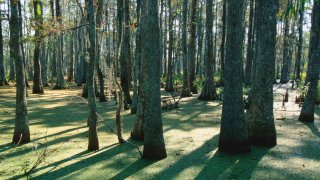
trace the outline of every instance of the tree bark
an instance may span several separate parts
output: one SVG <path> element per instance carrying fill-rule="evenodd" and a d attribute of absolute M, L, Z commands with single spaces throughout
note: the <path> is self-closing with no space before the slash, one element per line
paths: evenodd
<path fill-rule="evenodd" d="M 214 75 L 213 71 L 214 67 L 213 46 L 213 18 L 214 16 L 212 11 L 213 5 L 213 0 L 207 0 L 206 7 L 206 52 L 205 50 L 206 56 L 205 64 L 206 72 L 206 78 L 201 95 L 199 97 L 200 100 L 218 100 L 218 97 L 216 92 L 215 83 L 213 79 L 213 75 Z"/>
<path fill-rule="evenodd" d="M 42 41 L 41 33 L 43 22 L 43 17 L 42 19 L 43 13 L 43 8 L 42 1 L 36 0 L 34 0 L 33 3 L 35 18 L 36 25 L 35 28 L 35 39 L 34 58 L 34 69 L 33 88 L 33 94 L 44 94 L 43 86 L 42 82 L 41 73 L 40 52 L 41 41 Z"/>
<path fill-rule="evenodd" d="M 89 57 L 90 57 L 88 66 L 87 79 L 86 84 L 88 87 L 88 95 L 89 115 L 89 139 L 88 150 L 91 151 L 99 150 L 99 142 L 97 132 L 97 110 L 95 98 L 94 78 L 94 74 L 96 55 L 96 49 L 95 45 L 96 40 L 96 36 L 94 13 L 93 0 L 86 0 L 87 6 L 89 24 L 89 28 L 90 27 L 88 32 L 89 36 L 89 41 L 90 45 L 89 50 Z"/>
<path fill-rule="evenodd" d="M 253 84 L 251 96 L 251 100 L 248 119 L 247 123 L 248 127 L 250 143 L 254 145 L 272 147 L 277 144 L 276 137 L 276 131 L 274 122 L 273 105 L 273 85 L 275 70 L 276 41 L 277 27 L 277 21 L 276 17 L 279 7 L 279 0 L 272 0 L 268 1 L 262 0 L 257 0 L 256 3 L 257 12 L 256 16 L 257 20 L 257 49 L 256 70 L 257 72 L 253 79 Z"/>
<path fill-rule="evenodd" d="M 188 67 L 188 63 L 187 38 L 187 18 L 188 0 L 184 0 L 183 3 L 183 8 L 182 13 L 183 13 L 182 32 L 182 40 L 183 66 L 183 88 L 181 94 L 182 97 L 189 97 L 193 95 L 191 95 L 189 79 Z"/>
<path fill-rule="evenodd" d="M 158 10 L 158 1 L 142 0 L 141 9 L 142 14 L 141 33 L 145 35 L 141 37 L 143 42 L 141 51 L 142 71 L 143 76 L 147 76 L 141 84 L 142 88 L 142 93 L 144 97 L 144 103 L 145 109 L 144 113 L 145 123 L 145 128 L 144 126 L 145 133 L 143 153 L 143 158 L 150 159 L 162 159 L 167 157 L 163 134 L 162 120 L 161 115 L 161 107 L 160 84 L 160 35 L 159 23 Z"/>
<path fill-rule="evenodd" d="M 25 79 L 25 69 L 23 64 L 23 60 L 20 53 L 19 43 L 20 41 L 19 34 L 18 9 L 17 5 L 18 1 L 16 0 L 10 0 L 11 6 L 10 32 L 10 57 L 15 61 L 16 69 L 16 106 L 15 125 L 13 137 L 13 144 L 24 144 L 30 142 L 30 134 L 28 117 L 27 112 L 26 84 Z"/>
<path fill-rule="evenodd" d="M 311 58 L 312 58 L 311 62 L 310 67 L 308 70 L 309 77 L 309 81 L 307 94 L 303 103 L 299 118 L 299 121 L 304 122 L 314 122 L 315 102 L 315 100 L 317 89 L 319 77 L 320 65 L 320 14 L 319 10 L 320 6 L 320 1 L 316 1 L 315 0 L 313 9 L 314 9 L 312 16 L 313 22 L 312 26 L 314 27 L 311 31 L 311 38 L 313 38 L 318 41 L 315 50 L 311 43 L 309 49 L 309 53 L 312 52 Z M 312 48 L 314 50 L 310 50 Z"/>
<path fill-rule="evenodd" d="M 250 147 L 244 114 L 243 101 L 242 73 L 243 69 L 242 55 L 243 37 L 243 15 L 245 0 L 227 0 L 227 19 L 226 23 L 227 29 L 226 33 L 227 37 L 226 42 L 226 50 L 224 78 L 224 90 L 222 114 L 220 134 L 218 147 L 221 152 L 236 153 L 245 153 L 250 151 Z"/>
<path fill-rule="evenodd" d="M 2 21 L 0 18 L 0 86 L 6 85 L 10 85 L 9 84 L 6 79 L 5 75 L 4 66 L 4 60 L 3 45 L 3 41 L 2 26 Z"/>
<path fill-rule="evenodd" d="M 253 53 L 253 27 L 254 9 L 254 0 L 250 0 L 250 11 L 248 33 L 247 51 L 246 63 L 245 68 L 245 84 L 247 85 L 251 84 L 252 73 L 252 69 Z"/>
<path fill-rule="evenodd" d="M 290 29 L 289 17 L 288 13 L 286 13 L 284 21 L 285 21 L 284 24 L 285 24 L 284 31 L 283 53 L 283 62 L 281 72 L 281 76 L 280 83 L 287 83 L 289 80 L 290 70 L 289 72 L 290 66 L 289 68 L 290 60 L 290 52 L 289 35 L 289 27 Z M 288 7 L 290 7 L 292 2 L 292 0 L 288 0 Z"/>
<path fill-rule="evenodd" d="M 195 76 L 195 71 L 196 53 L 196 22 L 197 2 L 199 1 L 195 0 L 192 0 L 191 9 L 191 23 L 189 47 L 189 54 L 188 58 L 189 68 L 189 82 L 191 90 L 191 91 L 193 94 L 197 94 L 198 92 L 197 88 L 194 83 L 196 77 Z"/>
<path fill-rule="evenodd" d="M 58 44 L 57 48 L 59 57 L 56 59 L 57 73 L 57 77 L 56 84 L 54 88 L 55 89 L 65 89 L 66 87 L 66 83 L 64 79 L 63 68 L 63 32 L 61 31 L 62 27 L 62 16 L 61 11 L 60 0 L 56 0 L 56 17 L 59 24 L 60 32 L 59 30 L 57 44 Z"/>
<path fill-rule="evenodd" d="M 173 56 L 173 21 L 174 21 L 172 8 L 171 6 L 171 2 L 172 1 L 168 0 L 168 4 L 169 18 L 169 25 L 168 29 L 169 33 L 169 41 L 168 58 L 168 62 L 166 76 L 166 83 L 165 90 L 168 92 L 172 92 L 174 91 L 173 82 L 173 58 L 172 60 Z"/>

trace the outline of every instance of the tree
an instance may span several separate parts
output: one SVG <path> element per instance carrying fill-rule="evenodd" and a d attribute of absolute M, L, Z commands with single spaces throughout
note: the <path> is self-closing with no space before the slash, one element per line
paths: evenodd
<path fill-rule="evenodd" d="M 159 27 L 158 6 L 158 1 L 142 0 L 141 3 L 141 34 L 143 34 L 142 39 L 141 53 L 142 69 L 142 75 L 144 78 L 141 85 L 142 92 L 144 99 L 144 105 L 145 109 L 144 113 L 145 125 L 144 130 L 145 136 L 144 140 L 143 157 L 147 159 L 162 159 L 167 157 L 164 140 L 161 113 L 160 83 L 160 63 L 161 59 L 160 48 L 160 31 Z"/>
<path fill-rule="evenodd" d="M 34 0 L 33 3 L 35 18 L 36 25 L 35 28 L 35 39 L 34 58 L 34 69 L 33 88 L 33 94 L 42 94 L 44 93 L 41 75 L 41 71 L 40 54 L 40 49 L 42 38 L 41 32 L 43 23 L 43 17 L 42 19 L 43 14 L 43 10 L 42 1 L 38 0 Z"/>
<path fill-rule="evenodd" d="M 26 92 L 25 71 L 22 58 L 20 52 L 19 44 L 20 40 L 19 33 L 18 6 L 17 8 L 18 2 L 17 0 L 10 0 L 11 6 L 11 18 L 9 23 L 10 25 L 10 57 L 14 60 L 16 69 L 16 106 L 15 125 L 13 137 L 13 144 L 24 144 L 30 142 L 30 134 L 28 117 L 27 112 L 27 103 Z"/>
<path fill-rule="evenodd" d="M 56 84 L 54 88 L 55 89 L 64 89 L 66 88 L 66 84 L 64 79 L 63 68 L 63 56 L 64 58 L 63 51 L 63 33 L 61 30 L 63 25 L 62 22 L 62 16 L 61 11 L 60 0 L 56 0 L 56 17 L 59 24 L 60 32 L 59 30 L 58 39 L 58 44 L 57 48 L 59 57 L 56 59 L 57 77 Z"/>
<path fill-rule="evenodd" d="M 299 80 L 301 80 L 301 66 L 302 54 L 303 36 L 303 25 L 304 17 L 305 1 L 299 1 L 299 17 L 298 28 L 299 34 L 298 45 L 298 49 L 296 63 L 296 67 L 295 78 Z"/>
<path fill-rule="evenodd" d="M 250 11 L 248 33 L 247 51 L 246 63 L 245 68 L 245 84 L 247 85 L 251 84 L 252 74 L 252 70 L 253 52 L 253 31 L 254 25 L 253 27 L 254 17 L 254 0 L 250 0 Z"/>
<path fill-rule="evenodd" d="M 120 63 L 121 84 L 122 89 L 124 94 L 124 105 L 125 109 L 129 109 L 128 104 L 131 104 L 132 102 L 130 95 L 131 74 L 131 60 L 130 39 L 130 23 L 129 4 L 129 0 L 124 0 L 123 9 L 124 7 L 124 21 L 125 25 L 123 29 L 123 33 L 121 45 L 121 50 L 119 59 Z"/>
<path fill-rule="evenodd" d="M 168 59 L 167 72 L 164 73 L 167 73 L 166 79 L 166 83 L 165 90 L 168 92 L 172 92 L 174 91 L 173 84 L 173 78 L 172 80 L 173 72 L 173 59 L 172 61 L 173 55 L 173 20 L 174 22 L 173 12 L 170 0 L 168 0 L 168 4 L 169 18 L 169 23 L 168 27 L 169 35 L 169 44 L 168 55 Z"/>
<path fill-rule="evenodd" d="M 289 67 L 290 61 L 290 54 L 289 33 L 290 23 L 289 18 L 289 14 L 287 11 L 284 18 L 284 32 L 283 53 L 283 62 L 281 72 L 281 76 L 280 83 L 286 83 L 290 80 L 288 80 L 290 73 L 290 65 Z M 292 1 L 293 0 L 288 0 L 288 7 L 291 7 Z"/>
<path fill-rule="evenodd" d="M 197 9 L 197 0 L 192 0 L 191 9 L 191 23 L 189 47 L 189 53 L 188 57 L 189 69 L 188 68 L 189 74 L 189 80 L 191 91 L 192 93 L 197 94 L 198 92 L 197 88 L 194 83 L 196 77 L 195 76 L 195 71 L 196 53 L 196 21 L 197 13 L 196 15 Z"/>
<path fill-rule="evenodd" d="M 309 55 L 312 59 L 310 63 L 310 68 L 308 68 L 309 79 L 308 88 L 307 94 L 303 103 L 299 118 L 299 121 L 304 122 L 314 122 L 315 102 L 315 98 L 318 84 L 320 67 L 320 14 L 319 10 L 320 6 L 320 1 L 314 1 L 314 3 L 312 15 L 312 25 L 313 27 L 311 31 L 311 38 L 313 38 L 313 43 L 317 42 L 316 46 L 314 47 L 312 46 L 316 44 L 310 44 L 309 48 L 309 54 L 311 51 L 312 55 Z"/>
<path fill-rule="evenodd" d="M 89 121 L 89 139 L 88 150 L 92 151 L 100 149 L 99 148 L 99 142 L 97 132 L 97 110 L 95 98 L 94 77 L 95 64 L 96 56 L 96 46 L 95 42 L 96 40 L 96 36 L 94 12 L 93 0 L 86 0 L 87 6 L 89 25 L 89 31 L 88 31 L 90 47 L 89 48 L 89 61 L 87 75 L 87 79 L 86 84 L 88 88 L 88 103 L 90 111 L 89 112 L 88 123 Z"/>
<path fill-rule="evenodd" d="M 2 26 L 2 20 L 0 17 L 0 86 L 6 85 L 10 85 L 9 84 L 6 79 L 4 69 L 4 63 L 3 59 L 4 61 L 3 46 L 3 41 Z"/>
<path fill-rule="evenodd" d="M 243 67 L 242 56 L 242 49 L 243 43 L 242 39 L 243 27 L 243 15 L 245 0 L 227 0 L 227 4 L 226 35 L 226 54 L 225 59 L 224 82 L 224 86 L 223 103 L 221 125 L 219 141 L 218 147 L 221 152 L 241 153 L 245 153 L 250 151 L 250 147 L 248 137 L 248 133 L 246 128 L 246 124 L 244 115 L 243 102 L 242 75 L 241 77 Z"/>
<path fill-rule="evenodd" d="M 98 4 L 96 16 L 96 25 L 97 29 L 96 34 L 96 69 L 98 76 L 100 90 L 99 95 L 99 101 L 101 102 L 105 102 L 106 100 L 106 99 L 104 91 L 104 79 L 103 74 L 101 68 L 101 64 L 100 59 L 101 51 L 100 38 L 102 22 L 103 8 L 103 0 L 98 0 Z"/>
<path fill-rule="evenodd" d="M 205 54 L 206 60 L 205 59 L 206 66 L 205 64 L 206 72 L 206 78 L 201 95 L 199 97 L 200 100 L 218 100 L 217 95 L 213 78 L 214 61 L 213 50 L 213 14 L 212 10 L 213 6 L 213 0 L 207 0 L 206 9 L 206 52 L 205 50 L 206 56 Z"/>
<path fill-rule="evenodd" d="M 277 24 L 276 14 L 277 14 L 279 6 L 279 0 L 272 0 L 268 1 L 262 0 L 257 0 L 256 3 L 257 12 L 256 16 L 257 20 L 257 52 L 257 56 L 255 69 L 256 73 L 253 79 L 253 83 L 251 95 L 251 100 L 248 119 L 247 123 L 248 125 L 249 139 L 251 144 L 255 145 L 271 147 L 276 145 L 276 131 L 274 122 L 273 105 L 273 83 L 275 71 L 275 56 L 276 52 L 275 48 L 276 44 Z"/>
<path fill-rule="evenodd" d="M 189 97 L 191 96 L 189 78 L 188 67 L 188 63 L 187 38 L 187 18 L 188 0 L 184 0 L 183 3 L 183 12 L 182 10 L 183 15 L 182 34 L 182 42 L 183 60 L 183 88 L 181 94 L 182 97 Z"/>
<path fill-rule="evenodd" d="M 222 24 L 222 33 L 220 49 L 220 60 L 221 74 L 221 78 L 222 84 L 224 81 L 224 77 L 225 61 L 225 49 L 226 33 L 226 18 L 227 4 L 226 6 L 227 0 L 223 0 L 223 7 Z"/>

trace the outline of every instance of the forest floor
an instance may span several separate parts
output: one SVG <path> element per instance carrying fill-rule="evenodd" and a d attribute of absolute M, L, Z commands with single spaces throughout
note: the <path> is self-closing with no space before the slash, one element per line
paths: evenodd
<path fill-rule="evenodd" d="M 87 152 L 86 120 L 88 115 L 88 107 L 78 96 L 81 92 L 81 88 L 74 87 L 61 91 L 45 89 L 45 95 L 33 95 L 29 88 L 28 109 L 32 142 L 26 145 L 15 147 L 10 143 L 13 134 L 15 105 L 15 86 L 0 87 L 0 179 L 9 179 L 26 178 L 23 174 L 32 168 L 39 158 L 43 160 L 30 174 L 28 178 L 41 179 L 172 179 L 300 179 L 320 179 L 320 107 L 316 108 L 316 120 L 314 124 L 304 124 L 297 121 L 300 109 L 294 102 L 296 91 L 289 91 L 289 101 L 283 109 L 282 104 L 282 95 L 285 91 L 287 85 L 275 86 L 275 110 L 278 145 L 273 148 L 266 148 L 252 147 L 251 153 L 240 155 L 223 154 L 217 151 L 222 103 L 217 101 L 213 102 L 199 101 L 196 96 L 182 99 L 179 108 L 168 111 L 163 111 L 163 117 L 164 133 L 168 157 L 160 161 L 152 161 L 141 159 L 138 150 L 126 143 L 119 145 L 116 136 L 109 131 L 102 122 L 99 126 L 100 151 L 94 152 Z M 115 127 L 114 121 L 116 106 L 113 100 L 103 103 L 97 103 L 99 114 L 107 120 L 109 126 Z M 135 119 L 135 115 L 130 115 L 130 111 L 123 111 L 124 135 L 128 139 Z M 131 141 L 142 147 L 143 143 Z M 42 159 L 40 155 L 44 155 L 48 158 Z"/>

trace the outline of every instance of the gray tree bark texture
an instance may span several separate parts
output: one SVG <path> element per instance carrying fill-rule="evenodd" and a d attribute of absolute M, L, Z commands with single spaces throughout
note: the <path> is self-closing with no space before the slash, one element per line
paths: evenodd
<path fill-rule="evenodd" d="M 11 6 L 10 32 L 10 57 L 14 60 L 16 68 L 16 106 L 15 125 L 13 137 L 13 144 L 24 144 L 30 142 L 30 134 L 28 117 L 27 112 L 26 84 L 25 79 L 25 69 L 23 63 L 23 58 L 22 60 L 19 44 L 20 40 L 19 35 L 18 8 L 17 6 L 18 0 L 10 0 Z"/>
<path fill-rule="evenodd" d="M 41 29 L 43 24 L 43 20 L 42 16 L 43 14 L 43 10 L 42 1 L 36 0 L 34 0 L 33 3 L 35 18 L 35 24 L 36 22 L 35 31 L 35 39 L 34 58 L 34 69 L 33 88 L 33 94 L 42 94 L 44 93 L 41 75 L 41 71 L 40 54 L 40 48 L 42 39 L 41 38 Z"/>
<path fill-rule="evenodd" d="M 243 15 L 245 0 L 226 0 L 227 5 L 226 34 L 226 46 L 224 78 L 224 88 L 223 103 L 221 125 L 220 132 L 219 143 L 218 147 L 221 152 L 236 153 L 246 153 L 250 151 L 250 147 L 244 114 L 243 101 L 243 95 L 242 76 L 241 76 L 243 69 L 242 55 L 243 37 Z"/>
<path fill-rule="evenodd" d="M 188 57 L 189 69 L 188 68 L 189 74 L 189 80 L 191 91 L 194 94 L 198 94 L 198 92 L 197 88 L 194 83 L 195 79 L 196 79 L 195 72 L 196 54 L 196 22 L 197 16 L 196 11 L 197 13 L 197 7 L 198 1 L 196 0 L 192 0 L 191 9 L 191 17 L 190 22 L 191 24 L 189 46 L 189 53 Z"/>
<path fill-rule="evenodd" d="M 206 72 L 205 74 L 206 76 L 205 81 L 201 95 L 199 97 L 200 100 L 218 100 L 218 97 L 216 91 L 215 84 L 213 78 L 214 73 L 213 72 L 214 67 L 213 44 L 213 9 L 212 11 L 213 5 L 213 0 L 207 0 L 206 9 L 206 49 L 208 49 L 204 52 L 206 53 L 205 58 L 206 56 L 205 65 Z"/>
<path fill-rule="evenodd" d="M 158 1 L 150 0 L 141 0 L 141 34 L 143 34 L 142 39 L 141 57 L 142 65 L 142 76 L 145 77 L 141 85 L 142 92 L 144 99 L 144 105 L 143 103 L 145 109 L 144 114 L 145 123 L 144 128 L 144 139 L 143 158 L 150 159 L 162 159 L 167 157 L 164 139 L 163 134 L 163 130 L 161 112 L 160 78 L 160 63 L 161 59 L 160 48 L 160 31 L 159 27 L 158 6 Z"/>
<path fill-rule="evenodd" d="M 303 103 L 299 118 L 299 121 L 304 122 L 314 122 L 315 100 L 317 89 L 319 77 L 320 65 L 320 29 L 316 28 L 315 28 L 311 30 L 311 37 L 316 39 L 317 40 L 317 44 L 316 49 L 310 50 L 308 51 L 312 53 L 311 57 L 312 59 L 310 63 L 310 67 L 308 70 L 309 77 L 309 81 L 307 94 Z M 317 11 L 313 11 L 312 17 L 313 21 L 312 20 L 313 25 L 318 26 L 319 26 L 320 22 L 320 14 L 319 10 L 320 6 L 320 1 L 315 1 L 314 4 L 314 8 Z M 309 49 L 310 48 L 315 48 L 311 46 L 312 45 L 311 43 Z"/>
<path fill-rule="evenodd" d="M 89 125 L 89 137 L 88 150 L 92 151 L 99 150 L 99 142 L 97 132 L 97 110 L 95 97 L 94 78 L 95 63 L 96 57 L 95 34 L 96 32 L 95 27 L 94 8 L 93 4 L 93 0 L 87 0 L 87 6 L 89 23 L 89 27 L 90 27 L 88 32 L 89 36 L 90 47 L 89 48 L 89 61 L 87 75 L 87 80 L 86 84 L 88 88 L 88 95 L 89 115 L 88 119 Z"/>
<path fill-rule="evenodd" d="M 279 0 L 271 0 L 267 1 L 263 0 L 256 0 L 256 4 L 257 12 L 256 16 L 257 20 L 257 46 L 256 72 L 257 72 L 253 78 L 253 83 L 251 97 L 251 101 L 249 109 L 249 114 L 247 123 L 250 143 L 254 145 L 272 147 L 277 144 L 276 137 L 276 131 L 274 122 L 273 105 L 273 85 L 275 70 L 275 60 L 276 52 L 275 48 L 276 44 L 277 24 L 276 14 L 277 14 L 279 7 Z"/>
<path fill-rule="evenodd" d="M 193 95 L 191 95 L 189 79 L 188 67 L 188 63 L 187 38 L 187 16 L 188 10 L 187 12 L 188 6 L 188 0 L 184 0 L 183 3 L 183 7 L 182 14 L 183 12 L 182 32 L 182 40 L 183 66 L 183 88 L 181 94 L 182 97 L 189 97 Z"/>

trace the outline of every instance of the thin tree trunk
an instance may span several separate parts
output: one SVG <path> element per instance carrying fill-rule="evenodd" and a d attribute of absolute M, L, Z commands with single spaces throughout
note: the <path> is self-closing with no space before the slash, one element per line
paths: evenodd
<path fill-rule="evenodd" d="M 90 111 L 89 112 L 89 139 L 88 150 L 92 151 L 99 150 L 99 142 L 97 132 L 97 110 L 95 98 L 94 78 L 94 74 L 96 55 L 95 39 L 96 35 L 95 36 L 96 31 L 95 28 L 94 13 L 93 0 L 86 0 L 87 2 L 88 17 L 89 21 L 89 26 L 90 28 L 88 32 L 89 36 L 90 47 L 89 48 L 89 55 L 90 57 L 88 66 L 87 79 L 86 85 L 88 86 L 88 103 Z"/>
<path fill-rule="evenodd" d="M 196 0 L 192 0 L 191 9 L 191 26 L 190 33 L 189 52 L 188 58 L 189 68 L 189 82 L 192 94 L 198 94 L 198 92 L 197 88 L 194 83 L 196 77 L 195 76 L 195 71 L 196 53 L 196 19 L 197 5 L 198 1 Z"/>
<path fill-rule="evenodd" d="M 36 42 L 35 40 L 34 57 L 34 69 L 33 88 L 33 94 L 42 94 L 44 93 L 41 75 L 41 71 L 40 54 L 40 48 L 42 39 L 41 37 L 41 33 L 40 29 L 43 27 L 41 27 L 43 24 L 43 20 L 42 16 L 43 14 L 43 10 L 42 1 L 36 0 L 34 0 L 33 3 L 35 18 L 36 25 L 35 28 L 35 36 Z"/>
<path fill-rule="evenodd" d="M 168 63 L 167 68 L 166 83 L 165 90 L 168 92 L 172 92 L 174 91 L 173 82 L 173 58 L 173 22 L 174 20 L 173 15 L 173 11 L 171 6 L 171 2 L 172 1 L 168 0 L 169 18 L 169 29 L 168 27 L 169 35 L 169 41 L 168 58 Z"/>
<path fill-rule="evenodd" d="M 10 85 L 9 84 L 6 79 L 5 75 L 4 66 L 4 60 L 3 45 L 3 41 L 2 26 L 2 21 L 0 18 L 0 86 L 6 85 Z"/>

